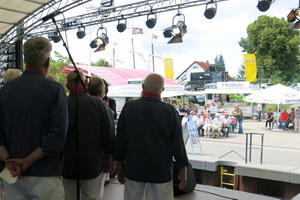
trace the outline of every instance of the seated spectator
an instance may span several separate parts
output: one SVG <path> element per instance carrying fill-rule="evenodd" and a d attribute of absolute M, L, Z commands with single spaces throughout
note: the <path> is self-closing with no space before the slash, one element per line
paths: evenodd
<path fill-rule="evenodd" d="M 237 125 L 237 121 L 236 117 L 231 117 L 231 126 L 230 124 L 232 133 L 234 133 L 235 129 Z"/>
<path fill-rule="evenodd" d="M 199 137 L 203 134 L 201 133 L 203 129 L 202 129 L 204 125 L 204 121 L 205 121 L 203 114 L 202 116 L 201 113 L 198 113 L 196 114 L 197 118 L 196 124 L 198 131 Z"/>
<path fill-rule="evenodd" d="M 273 117 L 274 115 L 271 108 L 268 110 L 268 113 L 266 115 L 267 118 L 265 126 L 267 130 L 268 125 L 269 125 L 269 129 L 271 129 L 271 125 L 273 121 Z"/>
<path fill-rule="evenodd" d="M 203 127 L 204 131 L 204 136 L 205 134 L 204 138 L 209 138 L 210 136 L 212 125 L 212 118 L 208 112 L 206 115 L 205 122 Z"/>
<path fill-rule="evenodd" d="M 294 129 L 295 112 L 295 109 L 293 108 L 291 108 L 291 113 L 290 111 L 288 119 L 284 124 L 283 130 L 288 130 L 290 128 Z M 292 124 L 291 125 L 291 126 L 288 125 Z"/>
<path fill-rule="evenodd" d="M 215 116 L 214 120 L 213 118 L 212 129 L 212 134 L 213 138 L 218 138 L 220 137 L 220 133 L 222 128 L 222 121 L 220 117 L 219 118 L 219 113 L 216 113 Z"/>
<path fill-rule="evenodd" d="M 279 127 L 281 129 L 286 130 L 286 127 L 283 125 L 288 121 L 289 117 L 289 112 L 288 114 L 287 109 L 283 109 L 283 111 L 280 116 Z"/>
<path fill-rule="evenodd" d="M 230 131 L 231 123 L 232 125 L 232 120 L 230 116 L 229 117 L 228 113 L 225 113 L 223 120 L 222 119 L 223 137 L 228 137 Z"/>
<path fill-rule="evenodd" d="M 273 115 L 272 130 L 274 128 L 274 124 L 276 124 L 276 127 L 278 130 L 279 126 L 278 126 L 280 115 L 280 111 L 279 113 L 278 108 L 276 108 L 274 113 L 273 114 Z"/>

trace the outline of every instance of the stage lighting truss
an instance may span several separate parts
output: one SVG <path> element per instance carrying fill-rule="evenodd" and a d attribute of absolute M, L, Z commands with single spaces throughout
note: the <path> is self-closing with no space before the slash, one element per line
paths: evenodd
<path fill-rule="evenodd" d="M 157 17 L 155 13 L 151 12 L 153 11 L 151 9 L 150 14 L 147 15 L 147 17 L 146 26 L 151 29 L 155 26 L 157 21 Z M 151 17 L 150 19 L 150 15 L 154 15 L 154 17 Z"/>
<path fill-rule="evenodd" d="M 263 12 L 267 11 L 270 7 L 271 5 L 275 0 L 258 0 L 258 3 L 257 8 L 262 12 Z"/>
<path fill-rule="evenodd" d="M 116 28 L 117 28 L 118 32 L 124 32 L 126 29 L 127 28 L 126 23 L 127 23 L 126 18 L 125 20 L 124 18 L 125 22 L 121 23 L 121 20 L 118 20 L 118 24 Z M 123 19 L 123 16 L 122 17 Z"/>
<path fill-rule="evenodd" d="M 54 33 L 49 33 L 48 35 L 48 39 L 54 41 L 56 43 L 60 42 L 61 39 L 58 33 L 56 32 L 52 32 Z"/>
<path fill-rule="evenodd" d="M 163 33 L 165 38 L 171 38 L 171 39 L 168 43 L 168 44 L 175 43 L 182 43 L 183 40 L 182 39 L 183 35 L 187 32 L 187 27 L 185 23 L 185 16 L 183 14 L 179 13 L 173 17 L 172 26 L 167 28 L 162 31 L 164 31 Z M 182 16 L 182 20 L 181 18 L 175 25 L 174 22 L 175 17 L 179 17 Z"/>
<path fill-rule="evenodd" d="M 291 27 L 291 28 L 296 29 L 300 29 L 300 8 L 295 9 L 291 10 L 287 17 L 287 21 L 290 22 L 295 22 Z"/>
<path fill-rule="evenodd" d="M 214 1 L 210 1 L 212 2 L 206 4 L 206 8 L 204 14 L 204 15 L 207 19 L 211 19 L 215 17 L 217 10 L 217 3 L 214 2 Z"/>
<path fill-rule="evenodd" d="M 109 39 L 107 35 L 107 31 L 105 27 L 100 27 L 97 31 L 97 37 L 93 40 L 91 41 L 90 46 L 92 48 L 97 48 L 94 52 L 102 51 L 105 50 L 106 45 L 109 43 Z M 100 36 L 99 35 L 99 30 L 102 30 L 102 32 Z"/>
<path fill-rule="evenodd" d="M 80 39 L 81 39 L 85 37 L 86 35 L 85 31 L 85 27 L 81 24 L 81 27 L 79 27 L 77 33 L 76 34 L 79 40 Z"/>

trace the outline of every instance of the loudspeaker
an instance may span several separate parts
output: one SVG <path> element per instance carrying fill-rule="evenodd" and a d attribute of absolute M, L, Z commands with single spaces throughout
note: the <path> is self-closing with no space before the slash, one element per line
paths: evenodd
<path fill-rule="evenodd" d="M 182 190 L 179 189 L 179 186 L 180 180 L 178 180 L 179 169 L 177 164 L 175 163 L 177 162 L 173 162 L 173 183 L 174 193 L 175 195 L 180 194 L 185 194 L 191 192 L 195 189 L 196 183 L 197 185 L 195 175 L 191 164 L 189 162 L 189 166 L 187 168 L 187 182 L 185 188 Z"/>

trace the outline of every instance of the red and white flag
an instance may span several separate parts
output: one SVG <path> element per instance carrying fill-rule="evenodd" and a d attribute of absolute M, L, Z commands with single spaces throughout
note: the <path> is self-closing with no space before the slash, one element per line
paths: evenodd
<path fill-rule="evenodd" d="M 143 28 L 133 28 L 132 30 L 132 34 L 143 34 Z"/>

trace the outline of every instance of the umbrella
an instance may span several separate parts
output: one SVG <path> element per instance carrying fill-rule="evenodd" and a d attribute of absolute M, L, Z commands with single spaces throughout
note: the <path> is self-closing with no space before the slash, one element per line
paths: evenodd
<path fill-rule="evenodd" d="M 281 84 L 277 84 L 275 85 L 269 87 L 269 88 L 261 90 L 246 97 L 246 101 L 251 102 L 263 103 L 274 104 L 289 104 L 300 103 L 300 91 L 294 89 L 283 85 Z"/>

